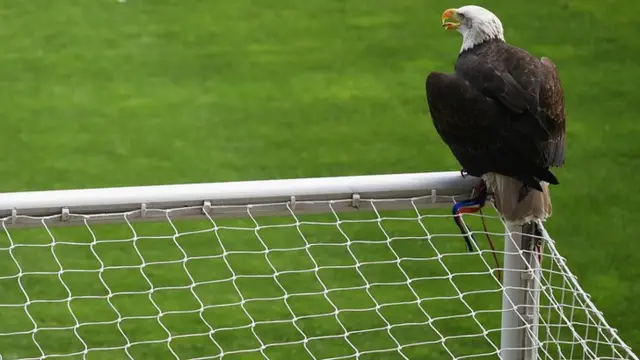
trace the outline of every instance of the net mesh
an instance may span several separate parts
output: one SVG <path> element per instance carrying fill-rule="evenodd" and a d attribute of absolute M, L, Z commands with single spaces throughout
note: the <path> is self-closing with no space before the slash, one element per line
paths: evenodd
<path fill-rule="evenodd" d="M 291 203 L 243 206 L 237 209 L 247 215 L 237 220 L 212 217 L 221 207 L 206 208 L 204 221 L 180 220 L 185 208 L 144 211 L 162 215 L 164 220 L 151 223 L 131 221 L 140 216 L 140 211 L 117 214 L 118 223 L 102 224 L 100 215 L 73 215 L 82 219 L 85 226 L 56 228 L 50 224 L 61 216 L 38 218 L 41 226 L 30 229 L 10 229 L 10 219 L 4 219 L 0 250 L 0 349 L 1 359 L 40 359 L 44 358 L 103 359 L 173 358 L 180 359 L 496 359 L 500 346 L 502 286 L 491 250 L 484 239 L 488 233 L 501 250 L 507 228 L 495 214 L 464 214 L 466 225 L 473 230 L 479 246 L 476 252 L 468 252 L 448 210 L 420 209 L 418 198 L 411 198 L 404 211 L 381 211 L 378 206 L 388 200 L 360 200 L 373 211 L 336 212 L 339 201 L 314 203 L 324 208 L 323 214 L 313 215 L 295 210 Z M 595 308 L 558 253 L 551 238 L 545 233 L 539 321 L 539 358 L 544 359 L 637 359 Z M 255 215 L 274 205 L 287 209 L 287 216 L 264 217 Z M 487 231 L 479 223 L 484 218 Z"/>

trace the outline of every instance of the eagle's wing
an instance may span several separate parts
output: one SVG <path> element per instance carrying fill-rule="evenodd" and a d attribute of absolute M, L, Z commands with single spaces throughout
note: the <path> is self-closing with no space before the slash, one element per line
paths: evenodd
<path fill-rule="evenodd" d="M 540 150 L 536 141 L 524 130 L 526 126 L 518 126 L 519 121 L 514 122 L 508 109 L 500 106 L 499 101 L 486 96 L 457 75 L 432 72 L 427 78 L 426 83 L 427 99 L 434 126 L 441 137 L 467 172 L 474 176 L 480 176 L 488 172 L 495 172 L 514 177 L 535 188 L 540 188 L 534 177 L 552 183 L 557 183 L 556 179 L 540 161 Z M 509 85 L 505 82 L 505 90 L 509 90 Z"/>
<path fill-rule="evenodd" d="M 497 67 L 504 62 L 489 62 L 486 58 L 482 58 L 472 55 L 466 57 L 456 64 L 456 71 L 474 88 L 484 95 L 499 102 L 512 112 L 512 132 L 530 138 L 536 142 L 536 163 L 544 167 L 561 166 L 564 162 L 564 124 L 565 120 L 563 91 L 554 64 L 547 58 L 539 60 L 519 48 L 510 47 L 506 49 L 510 64 L 509 68 Z"/>
<path fill-rule="evenodd" d="M 566 120 L 564 93 L 556 68 L 552 61 L 546 57 L 542 57 L 541 62 L 543 65 L 543 80 L 539 98 L 540 108 L 544 115 L 546 120 L 550 135 L 545 147 L 545 155 L 550 166 L 555 166 L 560 167 L 564 165 L 565 159 L 565 142 Z"/>
<path fill-rule="evenodd" d="M 550 135 L 549 125 L 540 112 L 539 93 L 542 81 L 541 66 L 536 66 L 538 61 L 525 52 L 511 51 L 509 55 L 513 65 L 510 69 L 499 67 L 504 63 L 497 61 L 492 63 L 488 59 L 469 54 L 456 63 L 456 72 L 474 88 L 485 96 L 499 102 L 512 112 L 513 130 L 542 143 L 546 142 Z M 540 149 L 539 162 L 544 163 L 542 148 Z"/>
<path fill-rule="evenodd" d="M 499 101 L 509 109 L 515 113 L 521 114 L 527 111 L 531 108 L 537 107 L 537 101 L 536 97 L 526 91 L 523 87 L 531 84 L 521 84 L 516 81 L 510 73 L 498 68 L 486 59 L 478 57 L 472 54 L 468 54 L 463 58 L 456 62 L 456 73 L 466 80 L 479 92 L 488 97 L 493 98 Z"/>

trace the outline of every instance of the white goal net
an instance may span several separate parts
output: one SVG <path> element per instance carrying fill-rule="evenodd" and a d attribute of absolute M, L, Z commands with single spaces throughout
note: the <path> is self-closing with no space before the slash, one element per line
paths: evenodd
<path fill-rule="evenodd" d="M 0 359 L 495 359 L 529 359 L 533 348 L 538 359 L 638 359 L 607 323 L 573 276 L 549 235 L 542 231 L 539 273 L 503 268 L 505 239 L 515 238 L 488 205 L 482 214 L 463 215 L 478 244 L 469 253 L 450 212 L 454 199 L 469 195 L 471 179 L 461 180 L 451 173 L 422 174 L 221 184 L 12 194 L 0 194 L 3 230 L 0 239 Z M 517 274 L 535 274 L 528 279 L 538 283 L 539 292 L 533 292 L 536 326 L 520 325 L 527 338 L 505 355 L 504 294 L 503 278 L 512 270 Z M 496 252 L 489 246 L 487 235 L 495 243 Z M 510 254 L 522 257 L 526 250 Z"/>

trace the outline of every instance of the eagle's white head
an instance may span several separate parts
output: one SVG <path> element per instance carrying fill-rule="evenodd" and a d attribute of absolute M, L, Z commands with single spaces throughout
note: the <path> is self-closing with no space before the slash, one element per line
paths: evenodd
<path fill-rule="evenodd" d="M 455 9 L 448 9 L 443 12 L 442 17 L 442 26 L 447 30 L 457 30 L 463 35 L 463 42 L 460 52 L 473 48 L 474 46 L 491 39 L 499 39 L 504 41 L 504 33 L 502 24 L 498 17 L 490 11 L 479 6 L 472 5 L 468 5 Z"/>

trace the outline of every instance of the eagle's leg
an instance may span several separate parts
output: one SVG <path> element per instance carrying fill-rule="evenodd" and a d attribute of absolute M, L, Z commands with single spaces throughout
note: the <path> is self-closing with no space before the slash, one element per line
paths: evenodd
<path fill-rule="evenodd" d="M 467 229 L 464 225 L 462 221 L 461 215 L 465 213 L 474 213 L 481 210 L 485 203 L 487 195 L 487 187 L 483 178 L 473 189 L 470 200 L 469 199 L 456 202 L 453 207 L 452 212 L 454 216 L 454 220 L 463 235 L 468 249 L 468 251 L 473 251 L 472 241 L 477 244 L 474 237 L 471 233 L 467 233 Z"/>
<path fill-rule="evenodd" d="M 474 188 L 472 193 L 472 197 L 486 196 L 487 194 L 487 188 L 486 183 L 484 179 L 481 179 L 481 180 Z"/>

